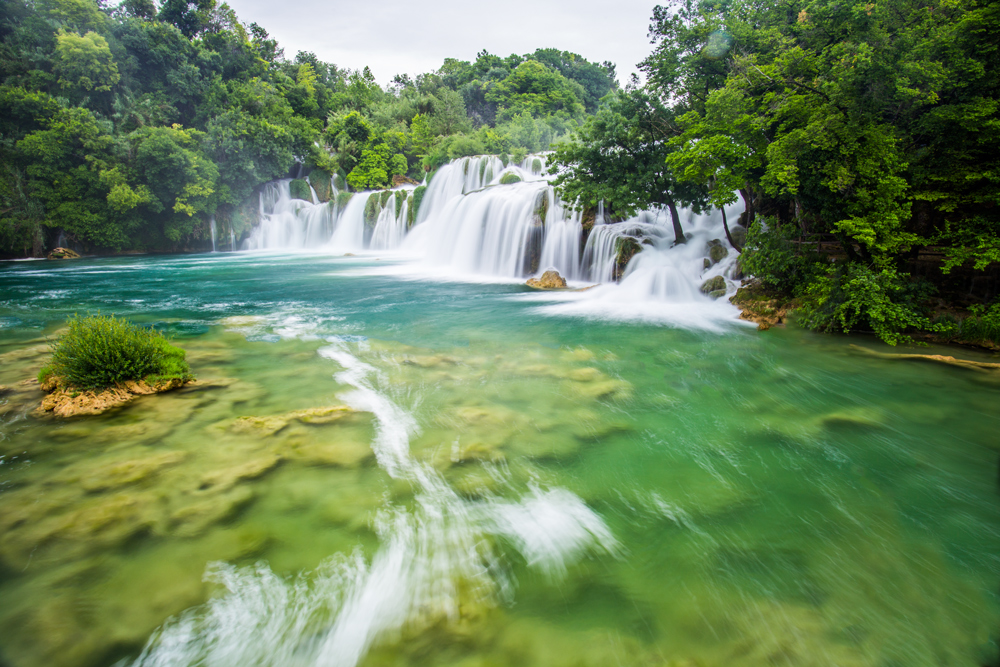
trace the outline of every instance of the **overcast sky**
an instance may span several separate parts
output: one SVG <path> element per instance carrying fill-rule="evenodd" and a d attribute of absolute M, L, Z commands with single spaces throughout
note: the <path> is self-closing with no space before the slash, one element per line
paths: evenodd
<path fill-rule="evenodd" d="M 529 53 L 538 48 L 554 48 L 575 52 L 594 62 L 610 61 L 616 64 L 619 82 L 625 84 L 636 65 L 652 50 L 646 33 L 656 0 L 638 0 L 553 2 L 549 0 L 495 0 L 487 2 L 428 0 L 421 2 L 382 0 L 378 2 L 301 0 L 278 2 L 274 0 L 226 0 L 244 23 L 257 22 L 276 38 L 289 59 L 299 51 L 312 51 L 322 60 L 353 69 L 369 66 L 378 81 L 385 86 L 396 73 L 418 74 L 438 69 L 446 56 L 471 61 L 483 49 L 500 56 Z"/>

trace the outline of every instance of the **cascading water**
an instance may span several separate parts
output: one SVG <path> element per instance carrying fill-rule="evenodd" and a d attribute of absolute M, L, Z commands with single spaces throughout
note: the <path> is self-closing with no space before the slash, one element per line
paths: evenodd
<path fill-rule="evenodd" d="M 216 252 L 216 238 L 217 234 L 216 219 L 213 214 L 210 218 L 210 227 L 212 246 L 212 253 Z"/>
<path fill-rule="evenodd" d="M 505 164 L 496 156 L 464 157 L 443 166 L 431 177 L 417 210 L 412 186 L 379 192 L 341 193 L 334 188 L 334 198 L 327 203 L 309 202 L 291 198 L 289 179 L 269 183 L 260 193 L 260 223 L 243 246 L 247 249 L 325 249 L 333 252 L 404 251 L 407 256 L 420 258 L 423 267 L 460 276 L 478 275 L 518 280 L 553 269 L 569 280 L 607 285 L 619 282 L 615 290 L 596 290 L 585 298 L 599 305 L 603 298 L 624 304 L 648 301 L 707 305 L 710 299 L 699 289 L 706 280 L 722 275 L 728 291 L 734 290 L 735 251 L 727 242 L 718 210 L 705 215 L 681 210 L 686 241 L 678 244 L 667 211 L 644 211 L 624 221 L 608 222 L 602 203 L 587 230 L 581 213 L 559 199 L 544 168 L 545 156 L 529 155 L 519 164 Z M 721 245 L 727 254 L 720 262 L 708 261 L 710 245 Z M 729 305 L 724 318 L 733 319 Z M 623 258 L 635 252 L 626 266 Z"/>

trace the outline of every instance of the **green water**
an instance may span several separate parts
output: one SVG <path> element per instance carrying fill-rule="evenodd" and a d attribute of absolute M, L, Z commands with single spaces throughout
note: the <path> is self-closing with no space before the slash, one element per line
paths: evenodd
<path fill-rule="evenodd" d="M 15 667 L 108 665 L 135 658 L 160 626 L 188 610 L 207 627 L 205 600 L 226 601 L 228 632 L 252 615 L 250 587 L 270 580 L 272 594 L 322 598 L 301 628 L 291 615 L 277 637 L 256 630 L 245 635 L 256 659 L 205 664 L 351 664 L 346 649 L 333 646 L 334 662 L 315 661 L 313 647 L 352 611 L 360 625 L 366 604 L 348 605 L 350 584 L 323 574 L 331 567 L 357 573 L 393 549 L 396 521 L 422 534 L 443 507 L 445 530 L 409 555 L 410 573 L 431 567 L 445 592 L 423 597 L 396 626 L 383 619 L 396 605 L 391 591 L 375 613 L 385 627 L 363 650 L 363 666 L 817 665 L 858 666 L 981 665 L 996 658 L 1000 611 L 1000 498 L 997 473 L 1000 382 L 987 373 L 861 356 L 850 344 L 888 350 L 870 340 L 734 327 L 725 335 L 544 316 L 519 286 L 431 282 L 372 274 L 373 261 L 315 256 L 223 255 L 0 264 L 0 407 L 0 660 Z M 136 402 L 111 414 L 68 420 L 32 417 L 42 393 L 27 382 L 44 362 L 47 340 L 72 313 L 117 313 L 162 328 L 186 349 L 200 385 Z M 358 401 L 332 349 L 372 368 L 367 385 L 414 421 L 403 474 L 373 455 L 385 422 L 363 410 L 321 410 Z M 161 664 L 197 664 L 213 651 L 204 637 L 194 637 L 184 650 Z M 546 511 L 569 507 L 598 528 L 571 535 Z M 513 529 L 473 527 L 476 513 L 526 523 L 527 548 Z M 206 569 L 235 576 L 234 593 L 205 578 Z"/>

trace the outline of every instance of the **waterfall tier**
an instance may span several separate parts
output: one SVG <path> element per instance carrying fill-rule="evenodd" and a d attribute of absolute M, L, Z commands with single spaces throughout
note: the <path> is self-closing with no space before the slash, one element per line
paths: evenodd
<path fill-rule="evenodd" d="M 686 240 L 678 244 L 667 211 L 646 211 L 621 222 L 607 222 L 602 204 L 585 226 L 581 212 L 559 198 L 544 170 L 544 156 L 528 156 L 520 165 L 505 164 L 496 156 L 463 157 L 441 167 L 424 186 L 355 193 L 340 191 L 331 183 L 332 199 L 320 204 L 312 190 L 312 202 L 291 197 L 290 179 L 268 183 L 260 193 L 260 223 L 244 243 L 244 250 L 325 250 L 336 253 L 398 250 L 434 269 L 447 269 L 456 274 L 522 279 L 554 269 L 570 281 L 593 283 L 618 283 L 634 298 L 686 302 L 708 300 L 699 288 L 705 280 L 716 276 L 731 277 L 735 270 L 735 253 L 726 241 L 719 211 L 703 215 L 685 209 L 680 212 Z M 720 263 L 708 260 L 710 244 L 722 245 L 729 253 Z"/>

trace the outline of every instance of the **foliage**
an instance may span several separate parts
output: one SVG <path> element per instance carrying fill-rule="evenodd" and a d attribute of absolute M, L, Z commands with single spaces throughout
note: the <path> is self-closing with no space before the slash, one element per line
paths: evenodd
<path fill-rule="evenodd" d="M 833 268 L 809 284 L 805 292 L 805 301 L 800 313 L 802 323 L 815 329 L 848 333 L 860 327 L 867 327 L 890 345 L 912 342 L 912 338 L 904 333 L 908 330 L 943 331 L 944 326 L 932 324 L 929 318 L 921 313 L 919 304 L 927 294 L 926 286 L 906 281 L 909 276 L 890 269 L 876 269 L 860 263 L 851 263 L 844 267 Z"/>
<path fill-rule="evenodd" d="M 54 343 L 51 363 L 40 371 L 40 381 L 54 375 L 62 386 L 81 390 L 96 390 L 114 387 L 130 381 L 146 380 L 156 382 L 175 378 L 186 380 L 192 378 L 183 350 L 170 344 L 161 333 L 112 316 L 95 315 L 84 317 L 75 316 L 69 319 L 67 331 Z"/>
<path fill-rule="evenodd" d="M 793 225 L 782 225 L 774 218 L 759 221 L 748 230 L 745 244 L 739 262 L 744 272 L 755 277 L 766 288 L 784 291 L 794 297 L 803 292 L 816 277 L 825 273 L 826 268 L 822 262 L 822 256 L 813 251 L 805 250 L 796 242 L 800 237 L 802 231 Z"/>
<path fill-rule="evenodd" d="M 0 255 L 42 255 L 59 240 L 84 252 L 193 249 L 208 243 L 211 215 L 242 229 L 253 220 L 246 203 L 263 182 L 291 176 L 300 167 L 336 176 L 338 189 L 387 188 L 397 174 L 420 177 L 453 157 L 492 152 L 541 151 L 578 124 L 583 109 L 595 110 L 601 97 L 615 87 L 613 65 L 591 63 L 576 54 L 550 49 L 502 58 L 482 51 L 473 63 L 448 59 L 437 72 L 397 77 L 383 89 L 368 68 L 353 71 L 320 61 L 313 53 L 299 52 L 289 59 L 261 25 L 242 23 L 230 6 L 215 0 L 125 0 L 113 8 L 99 0 L 5 0 L 0 16 L 0 190 Z"/>

